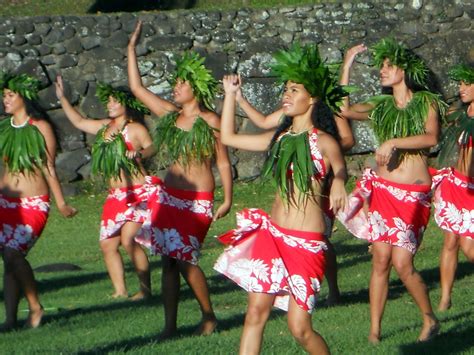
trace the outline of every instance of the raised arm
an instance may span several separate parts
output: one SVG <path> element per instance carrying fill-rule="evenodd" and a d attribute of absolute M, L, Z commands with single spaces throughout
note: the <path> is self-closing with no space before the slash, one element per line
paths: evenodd
<path fill-rule="evenodd" d="M 350 104 L 349 95 L 343 99 L 343 105 L 341 108 L 341 112 L 344 117 L 348 119 L 361 120 L 367 120 L 372 106 L 368 104 Z M 359 44 L 347 50 L 343 63 L 341 67 L 340 84 L 343 85 L 348 85 L 350 77 L 350 71 L 355 59 L 358 54 L 363 52 L 367 50 L 367 47 L 363 44 Z"/>
<path fill-rule="evenodd" d="M 91 120 L 84 117 L 72 106 L 64 94 L 64 86 L 63 82 L 62 77 L 58 75 L 57 80 L 55 84 L 57 97 L 59 100 L 64 112 L 66 116 L 73 125 L 80 130 L 84 132 L 92 134 L 96 134 L 104 124 L 108 123 L 111 120 Z"/>
<path fill-rule="evenodd" d="M 127 50 L 128 58 L 128 77 L 130 89 L 135 96 L 157 116 L 161 116 L 169 112 L 177 111 L 178 109 L 174 104 L 161 98 L 143 86 L 138 66 L 135 49 L 137 43 L 140 36 L 141 30 L 142 22 L 138 21 L 135 29 L 130 38 Z"/>
<path fill-rule="evenodd" d="M 235 75 L 224 76 L 223 82 L 225 94 L 222 113 L 221 132 L 221 140 L 223 144 L 239 149 L 242 149 L 252 151 L 263 151 L 267 150 L 273 136 L 274 132 L 272 131 L 254 135 L 236 134 L 235 129 L 235 110 L 236 92 L 240 86 L 239 77 Z"/>
<path fill-rule="evenodd" d="M 46 167 L 42 170 L 50 189 L 53 195 L 57 206 L 61 214 L 65 217 L 73 217 L 77 212 L 77 210 L 66 203 L 62 191 L 61 186 L 58 179 L 55 168 L 56 142 L 52 128 L 46 121 L 37 121 L 36 125 L 43 136 L 45 140 L 47 152 L 47 162 Z"/>
<path fill-rule="evenodd" d="M 343 150 L 346 151 L 350 149 L 354 146 L 355 142 L 355 141 L 350 123 L 348 121 L 345 117 L 334 115 L 334 117 L 339 135 L 340 137 L 340 144 Z"/>

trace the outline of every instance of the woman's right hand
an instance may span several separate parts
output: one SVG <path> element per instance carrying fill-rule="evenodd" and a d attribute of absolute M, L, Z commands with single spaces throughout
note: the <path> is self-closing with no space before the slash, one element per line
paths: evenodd
<path fill-rule="evenodd" d="M 64 97 L 64 86 L 63 81 L 61 75 L 57 75 L 55 85 L 57 99 L 60 100 Z"/>
<path fill-rule="evenodd" d="M 240 75 L 232 74 L 233 75 L 228 75 L 224 76 L 223 81 L 224 90 L 226 95 L 229 94 L 236 94 L 240 89 Z"/>
<path fill-rule="evenodd" d="M 358 54 L 363 52 L 367 50 L 367 47 L 363 44 L 359 44 L 357 45 L 352 47 L 347 50 L 345 55 L 344 60 L 343 66 L 347 68 L 351 67 L 355 59 L 355 58 Z"/>
<path fill-rule="evenodd" d="M 135 47 L 139 39 L 141 32 L 142 25 L 142 21 L 140 20 L 138 20 L 135 28 L 133 32 L 130 37 L 128 46 L 131 47 Z"/>

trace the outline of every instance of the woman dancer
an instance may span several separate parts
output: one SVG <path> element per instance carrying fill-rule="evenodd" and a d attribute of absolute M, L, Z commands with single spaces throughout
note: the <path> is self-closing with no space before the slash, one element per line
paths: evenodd
<path fill-rule="evenodd" d="M 215 80 L 203 64 L 204 59 L 195 54 L 187 53 L 178 61 L 173 79 L 173 93 L 175 104 L 158 97 L 142 85 L 136 59 L 135 48 L 142 27 L 139 21 L 128 45 L 128 70 L 130 87 L 135 95 L 155 114 L 160 117 L 154 134 L 155 145 L 162 158 L 158 161 L 168 163 L 169 167 L 164 182 L 159 182 L 155 197 L 150 198 L 151 217 L 144 227 L 151 235 L 153 253 L 162 255 L 162 288 L 165 317 L 165 327 L 160 337 L 165 338 L 175 335 L 177 328 L 177 313 L 180 284 L 179 275 L 181 273 L 192 290 L 199 304 L 202 315 L 202 321 L 195 333 L 204 335 L 212 333 L 217 323 L 211 303 L 206 278 L 201 268 L 197 265 L 202 244 L 212 221 L 226 215 L 231 207 L 232 197 L 232 179 L 231 168 L 226 148 L 220 141 L 217 132 L 220 125 L 219 117 L 212 111 L 212 102 L 217 88 Z M 213 216 L 213 193 L 215 186 L 211 161 L 215 157 L 224 190 L 224 200 Z"/>
<path fill-rule="evenodd" d="M 114 288 L 113 298 L 128 297 L 125 279 L 123 262 L 119 250 L 120 244 L 124 247 L 134 266 L 140 283 L 140 290 L 130 298 L 137 301 L 151 297 L 150 275 L 148 258 L 139 243 L 149 247 L 149 242 L 136 236 L 146 216 L 149 187 L 145 179 L 146 173 L 141 162 L 141 158 L 146 158 L 154 153 L 151 138 L 144 124 L 144 113 L 148 113 L 147 109 L 133 96 L 127 88 L 113 88 L 109 85 L 99 84 L 97 88 L 97 95 L 102 103 L 106 105 L 109 117 L 105 119 L 95 120 L 85 118 L 73 107 L 65 96 L 62 78 L 58 76 L 56 86 L 56 94 L 67 117 L 74 126 L 84 132 L 96 135 L 96 139 L 92 149 L 92 172 L 103 176 L 108 182 L 110 189 L 103 208 L 100 230 L 100 245 L 108 272 Z"/>
<path fill-rule="evenodd" d="M 334 173 L 329 199 L 331 208 L 335 211 L 344 207 L 346 198 L 344 186 L 346 175 L 343 159 L 337 139 L 337 130 L 333 115 L 341 98 L 347 94 L 337 83 L 337 79 L 332 77 L 320 58 L 317 47 L 302 47 L 296 45 L 287 52 L 281 51 L 275 55 L 276 63 L 272 68 L 274 73 L 285 86 L 282 102 L 285 117 L 278 129 L 257 135 L 236 134 L 234 120 L 236 95 L 240 88 L 239 78 L 235 75 L 224 77 L 225 95 L 221 136 L 224 144 L 240 149 L 259 151 L 271 150 L 263 171 L 265 175 L 272 173 L 278 189 L 270 216 L 260 209 L 247 209 L 237 214 L 238 228 L 219 237 L 220 241 L 231 246 L 216 261 L 215 269 L 233 280 L 248 292 L 248 306 L 240 346 L 240 354 L 255 354 L 260 351 L 264 328 L 273 305 L 288 311 L 288 327 L 295 338 L 308 353 L 327 354 L 329 350 L 323 338 L 312 329 L 311 314 L 315 306 L 316 298 L 324 274 L 326 241 L 324 235 L 325 225 L 323 203 L 324 186 L 329 173 Z"/>
<path fill-rule="evenodd" d="M 446 133 L 442 143 L 441 158 L 455 156 L 458 152 L 458 158 L 456 166 L 439 170 L 433 178 L 433 183 L 436 187 L 434 197 L 435 219 L 439 227 L 444 230 L 444 243 L 440 257 L 441 297 L 437 310 L 444 311 L 451 307 L 451 297 L 458 261 L 458 253 L 460 247 L 470 262 L 474 262 L 474 225 L 472 221 L 474 214 L 474 162 L 472 153 L 474 132 L 474 67 L 462 64 L 453 68 L 450 72 L 451 79 L 459 82 L 459 94 L 462 102 L 466 107 L 449 115 L 447 119 L 453 123 Z"/>
<path fill-rule="evenodd" d="M 328 295 L 326 305 L 331 306 L 340 302 L 340 293 L 337 276 L 337 262 L 335 249 L 330 240 L 335 217 L 332 211 L 328 209 L 328 204 L 326 200 L 325 213 L 326 228 L 325 235 L 327 237 L 326 246 L 327 244 L 326 259 L 326 269 L 325 274 L 328 284 Z M 282 108 L 266 116 L 256 110 L 244 97 L 240 88 L 236 94 L 236 101 L 239 106 L 253 123 L 260 128 L 265 129 L 276 129 L 285 115 Z M 335 115 L 334 118 L 340 139 L 339 140 L 342 149 L 346 151 L 353 147 L 355 143 L 351 127 L 347 119 L 339 115 Z M 242 85 L 240 77 L 239 79 Z"/>
<path fill-rule="evenodd" d="M 413 258 L 421 242 L 422 236 L 428 222 L 430 211 L 430 195 L 431 180 L 424 151 L 437 144 L 439 131 L 438 110 L 444 110 L 444 105 L 437 95 L 425 90 L 428 70 L 422 60 L 405 47 L 390 39 L 383 39 L 373 47 L 375 63 L 380 67 L 381 86 L 393 89 L 393 94 L 373 97 L 368 103 L 350 106 L 348 97 L 342 109 L 344 117 L 361 120 L 370 118 L 379 146 L 376 151 L 377 170 L 373 171 L 369 169 L 365 171 L 353 194 L 360 208 L 363 199 L 368 200 L 368 215 L 361 209 L 340 214 L 341 220 L 354 235 L 372 241 L 373 266 L 370 282 L 370 301 L 371 325 L 368 340 L 373 343 L 379 342 L 381 334 L 381 322 L 387 297 L 389 276 L 392 264 L 422 313 L 423 325 L 418 340 L 425 341 L 437 334 L 440 327 L 432 309 L 426 286 L 413 264 Z M 342 68 L 341 84 L 348 84 L 350 70 L 356 56 L 367 49 L 364 45 L 357 45 L 347 51 Z"/>
<path fill-rule="evenodd" d="M 33 328 L 40 326 L 44 311 L 40 303 L 33 271 L 25 256 L 40 236 L 47 221 L 49 210 L 49 191 L 51 190 L 60 213 L 65 217 L 72 217 L 77 211 L 65 202 L 55 170 L 56 141 L 52 127 L 46 120 L 46 115 L 36 102 L 38 98 L 39 81 L 25 74 L 13 75 L 3 73 L 0 77 L 0 88 L 3 92 L 3 103 L 7 114 L 11 117 L 0 121 L 0 156 L 3 160 L 5 170 L 0 181 L 0 251 L 3 257 L 4 267 L 4 296 L 6 319 L 2 327 L 3 332 L 16 328 L 20 292 L 23 292 L 28 303 L 29 313 L 25 326 Z"/>

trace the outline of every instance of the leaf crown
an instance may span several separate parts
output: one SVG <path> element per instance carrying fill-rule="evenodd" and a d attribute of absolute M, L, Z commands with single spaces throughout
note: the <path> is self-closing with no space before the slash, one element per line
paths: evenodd
<path fill-rule="evenodd" d="M 171 80 L 171 85 L 174 87 L 179 79 L 189 82 L 193 90 L 193 92 L 197 100 L 203 104 L 208 110 L 213 110 L 213 101 L 216 95 L 218 83 L 213 76 L 210 70 L 206 68 L 204 64 L 205 58 L 200 56 L 197 52 L 186 51 L 176 62 L 176 68 Z"/>
<path fill-rule="evenodd" d="M 422 59 L 411 50 L 402 44 L 397 42 L 392 38 L 384 38 L 371 47 L 374 63 L 378 67 L 382 67 L 384 60 L 389 59 L 392 64 L 404 70 L 408 77 L 417 84 L 423 87 L 427 87 L 428 68 Z"/>
<path fill-rule="evenodd" d="M 102 103 L 102 104 L 107 105 L 110 96 L 116 99 L 122 105 L 143 113 L 144 114 L 151 114 L 147 107 L 134 96 L 130 91 L 125 88 L 114 88 L 108 84 L 99 82 L 96 91 L 96 95 Z"/>
<path fill-rule="evenodd" d="M 21 96 L 30 100 L 37 100 L 40 87 L 40 81 L 33 77 L 26 74 L 20 74 L 16 75 L 11 73 L 3 72 L 0 75 L 0 90 L 8 89 L 21 95 Z"/>
<path fill-rule="evenodd" d="M 290 81 L 303 85 L 312 97 L 317 97 L 327 104 L 331 108 L 333 112 L 340 112 L 343 98 L 349 94 L 349 88 L 339 84 L 337 76 L 333 66 L 327 65 L 321 58 L 318 47 L 314 45 L 301 46 L 299 43 L 295 43 L 292 47 L 287 50 L 280 50 L 273 55 L 274 63 L 270 65 L 271 71 L 271 75 L 278 77 L 278 83 L 283 84 Z"/>
<path fill-rule="evenodd" d="M 451 68 L 451 69 L 448 73 L 451 79 L 457 81 L 462 81 L 467 84 L 473 84 L 474 82 L 474 66 L 465 64 L 459 64 Z"/>

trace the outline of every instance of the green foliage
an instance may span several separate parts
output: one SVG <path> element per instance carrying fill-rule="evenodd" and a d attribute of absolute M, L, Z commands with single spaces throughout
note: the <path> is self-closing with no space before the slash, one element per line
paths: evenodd
<path fill-rule="evenodd" d="M 22 127 L 13 127 L 11 123 L 13 118 L 9 119 L 4 119 L 0 121 L 0 157 L 2 157 L 10 172 L 14 173 L 21 172 L 19 173 L 32 172 L 45 166 L 47 161 L 46 150 L 46 144 L 43 136 L 39 131 L 37 127 L 28 123 Z"/>
<path fill-rule="evenodd" d="M 389 59 L 392 64 L 404 70 L 407 75 L 416 83 L 422 87 L 426 87 L 426 82 L 428 74 L 428 69 L 423 60 L 405 46 L 397 42 L 391 38 L 382 38 L 379 42 L 372 46 L 371 51 L 374 58 L 374 63 L 377 67 L 381 67 L 385 59 Z"/>
<path fill-rule="evenodd" d="M 460 64 L 455 66 L 449 71 L 449 75 L 452 80 L 458 81 L 462 81 L 467 84 L 473 84 L 474 82 L 474 67 L 466 64 Z"/>
<path fill-rule="evenodd" d="M 203 103 L 206 108 L 213 111 L 213 101 L 217 92 L 217 82 L 212 75 L 211 71 L 207 69 L 204 65 L 205 58 L 194 52 L 188 51 L 183 54 L 176 62 L 176 68 L 171 80 L 171 85 L 175 86 L 178 79 L 189 82 L 193 90 L 194 95 L 199 102 Z"/>
<path fill-rule="evenodd" d="M 157 159 L 160 164 L 167 166 L 178 161 L 181 165 L 186 166 L 191 162 L 203 163 L 214 156 L 216 140 L 214 133 L 214 129 L 209 126 L 203 118 L 197 117 L 190 132 L 176 127 L 176 120 L 178 116 L 178 112 L 172 112 L 159 119 L 153 134 L 155 146 L 157 150 Z"/>
<path fill-rule="evenodd" d="M 107 105 L 109 97 L 113 97 L 122 105 L 133 109 L 143 113 L 144 114 L 150 114 L 150 112 L 146 106 L 142 103 L 130 92 L 122 89 L 114 88 L 110 85 L 103 83 L 98 83 L 97 86 L 96 95 L 102 103 L 102 104 Z"/>
<path fill-rule="evenodd" d="M 0 75 L 0 90 L 8 89 L 19 94 L 24 98 L 31 100 L 37 100 L 40 86 L 40 81 L 35 78 L 30 76 L 26 74 L 22 74 L 16 75 L 10 73 L 2 72 Z"/>
<path fill-rule="evenodd" d="M 96 139 L 92 147 L 92 173 L 95 175 L 99 175 L 107 179 L 121 179 L 121 174 L 122 170 L 128 177 L 139 173 L 139 169 L 137 163 L 134 159 L 130 159 L 126 157 L 127 148 L 123 137 L 120 133 L 106 139 L 105 134 L 108 126 L 106 124 L 97 134 Z"/>
<path fill-rule="evenodd" d="M 319 98 L 324 102 L 335 112 L 339 112 L 342 105 L 343 98 L 349 94 L 349 90 L 338 84 L 338 77 L 333 67 L 325 64 L 320 56 L 318 47 L 315 45 L 307 45 L 302 47 L 299 43 L 295 43 L 289 50 L 280 50 L 274 54 L 274 62 L 271 66 L 271 75 L 278 77 L 278 83 L 283 84 L 289 81 L 304 85 L 305 89 L 309 92 L 311 96 Z"/>

